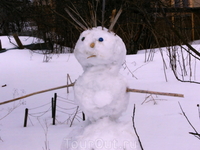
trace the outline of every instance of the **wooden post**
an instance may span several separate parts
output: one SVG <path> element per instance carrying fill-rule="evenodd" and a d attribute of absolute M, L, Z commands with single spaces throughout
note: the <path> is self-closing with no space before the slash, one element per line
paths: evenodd
<path fill-rule="evenodd" d="M 82 113 L 83 121 L 85 121 L 85 115 L 83 111 Z"/>
<path fill-rule="evenodd" d="M 54 98 L 51 99 L 52 111 L 52 118 L 54 118 Z"/>
<path fill-rule="evenodd" d="M 27 125 L 28 113 L 28 108 L 26 108 L 25 111 L 24 123 L 24 127 L 28 126 Z"/>
<path fill-rule="evenodd" d="M 19 48 L 20 49 L 24 49 L 24 47 L 22 43 L 21 42 L 21 41 L 16 33 L 14 34 L 13 35 L 13 36 Z"/>
<path fill-rule="evenodd" d="M 56 115 L 56 105 L 57 97 L 57 93 L 55 93 L 54 95 L 54 99 L 53 110 L 54 108 L 53 113 L 54 113 L 53 116 L 53 125 L 55 125 Z"/>
<path fill-rule="evenodd" d="M 7 49 L 2 48 L 2 44 L 0 39 L 0 52 L 3 52 Z"/>
<path fill-rule="evenodd" d="M 0 39 L 0 50 L 2 50 L 2 46 L 1 41 Z"/>

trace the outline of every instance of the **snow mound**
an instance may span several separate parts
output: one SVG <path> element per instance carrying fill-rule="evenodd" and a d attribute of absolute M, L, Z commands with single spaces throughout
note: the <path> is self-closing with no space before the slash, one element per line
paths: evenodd
<path fill-rule="evenodd" d="M 139 144 L 135 135 L 134 130 L 131 124 L 132 123 L 127 123 L 117 122 L 113 121 L 108 118 L 104 118 L 99 120 L 94 123 L 80 127 L 75 127 L 69 135 L 65 138 L 64 139 L 62 145 L 62 150 L 125 150 L 123 149 L 130 150 L 140 150 Z"/>

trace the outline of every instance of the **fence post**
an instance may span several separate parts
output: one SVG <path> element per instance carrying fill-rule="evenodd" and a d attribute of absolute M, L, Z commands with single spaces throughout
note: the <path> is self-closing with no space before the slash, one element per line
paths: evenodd
<path fill-rule="evenodd" d="M 27 125 L 28 113 L 28 108 L 26 108 L 25 111 L 24 123 L 24 127 L 28 126 Z"/>
<path fill-rule="evenodd" d="M 54 98 L 52 97 L 51 101 L 52 113 L 52 118 L 54 118 Z"/>
<path fill-rule="evenodd" d="M 85 121 L 85 115 L 83 111 L 82 113 L 83 121 Z"/>
<path fill-rule="evenodd" d="M 53 125 L 55 125 L 56 113 L 56 105 L 57 97 L 57 93 L 54 93 L 54 98 L 53 111 L 54 115 L 53 113 Z"/>
<path fill-rule="evenodd" d="M 2 44 L 0 39 L 0 53 L 1 51 L 3 52 L 7 49 L 3 48 L 2 49 Z"/>
<path fill-rule="evenodd" d="M 2 46 L 1 41 L 0 39 L 0 50 L 2 50 Z"/>
<path fill-rule="evenodd" d="M 24 49 L 24 47 L 21 41 L 16 33 L 14 33 L 13 36 L 19 48 L 20 49 Z"/>

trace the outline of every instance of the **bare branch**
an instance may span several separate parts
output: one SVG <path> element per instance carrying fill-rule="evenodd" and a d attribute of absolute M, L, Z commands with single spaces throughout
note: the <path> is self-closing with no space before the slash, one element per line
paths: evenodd
<path fill-rule="evenodd" d="M 134 130 L 138 139 L 139 145 L 140 143 L 141 150 L 144 150 L 139 136 L 137 132 L 137 130 L 135 124 L 135 112 L 136 108 L 134 103 L 133 113 L 132 120 Z"/>
<path fill-rule="evenodd" d="M 39 94 L 55 90 L 63 88 L 65 88 L 69 87 L 74 86 L 75 82 L 72 83 L 68 85 L 65 85 L 53 88 L 40 91 L 36 92 L 20 97 L 10 100 L 2 102 L 0 104 L 1 105 L 9 103 L 15 101 L 28 97 Z M 184 95 L 183 94 L 171 93 L 157 92 L 153 91 L 141 90 L 135 89 L 131 89 L 127 88 L 127 92 L 131 92 L 144 93 L 150 94 L 161 95 L 169 96 L 180 97 L 184 97 Z"/>
<path fill-rule="evenodd" d="M 195 138 L 196 136 L 199 140 L 200 138 L 199 134 L 200 135 L 192 124 L 183 110 L 182 106 L 181 105 L 179 101 L 178 103 L 180 108 L 184 116 L 189 124 L 193 129 L 195 132 L 196 133 L 189 132 L 190 134 L 195 135 Z M 198 135 L 199 137 L 197 137 Z"/>
<path fill-rule="evenodd" d="M 105 9 L 105 0 L 103 0 L 102 7 L 102 28 L 104 28 L 104 21 Z"/>
<path fill-rule="evenodd" d="M 120 8 L 120 9 L 116 15 L 114 19 L 109 28 L 108 32 L 112 31 L 114 26 L 116 23 L 118 19 L 122 12 L 122 8 Z"/>
<path fill-rule="evenodd" d="M 86 25 L 87 28 L 89 28 L 87 22 L 81 16 L 76 7 L 73 5 L 73 3 L 71 3 L 72 4 L 73 8 L 69 7 L 70 10 L 73 11 L 83 22 Z M 75 8 L 73 9 L 73 8 Z"/>
<path fill-rule="evenodd" d="M 82 29 L 87 30 L 87 28 L 74 17 L 70 11 L 66 8 L 65 9 L 65 10 L 72 19 L 79 25 Z"/>
<path fill-rule="evenodd" d="M 169 96 L 180 97 L 184 97 L 184 95 L 183 94 L 171 93 L 160 92 L 152 91 L 145 90 L 131 89 L 127 88 L 127 92 L 131 92 L 142 93 L 152 94 L 159 95 Z"/>
<path fill-rule="evenodd" d="M 24 96 L 20 97 L 10 100 L 2 102 L 0 104 L 1 105 L 15 101 L 28 97 L 39 94 L 47 92 L 54 90 L 55 90 L 68 87 L 73 86 L 74 86 L 74 83 L 70 83 L 72 84 L 57 87 L 53 88 L 40 91 L 29 94 Z"/>
<path fill-rule="evenodd" d="M 77 108 L 71 122 L 70 127 L 71 127 L 78 112 L 79 106 L 77 106 Z"/>

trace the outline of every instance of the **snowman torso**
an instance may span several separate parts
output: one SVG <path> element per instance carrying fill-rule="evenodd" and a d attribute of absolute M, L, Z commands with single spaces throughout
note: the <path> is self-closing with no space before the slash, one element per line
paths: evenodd
<path fill-rule="evenodd" d="M 107 32 L 107 29 L 102 30 L 102 27 L 98 27 L 90 30 L 87 30 L 82 33 L 76 45 L 74 50 L 75 56 L 82 66 L 84 71 L 83 73 L 77 80 L 74 87 L 75 99 L 77 103 L 86 115 L 88 119 L 92 121 L 105 117 L 109 117 L 115 119 L 119 117 L 124 110 L 125 112 L 128 102 L 128 93 L 126 92 L 127 86 L 126 82 L 119 72 L 120 69 L 125 60 L 126 50 L 125 46 L 122 40 L 118 36 L 111 33 Z"/>

